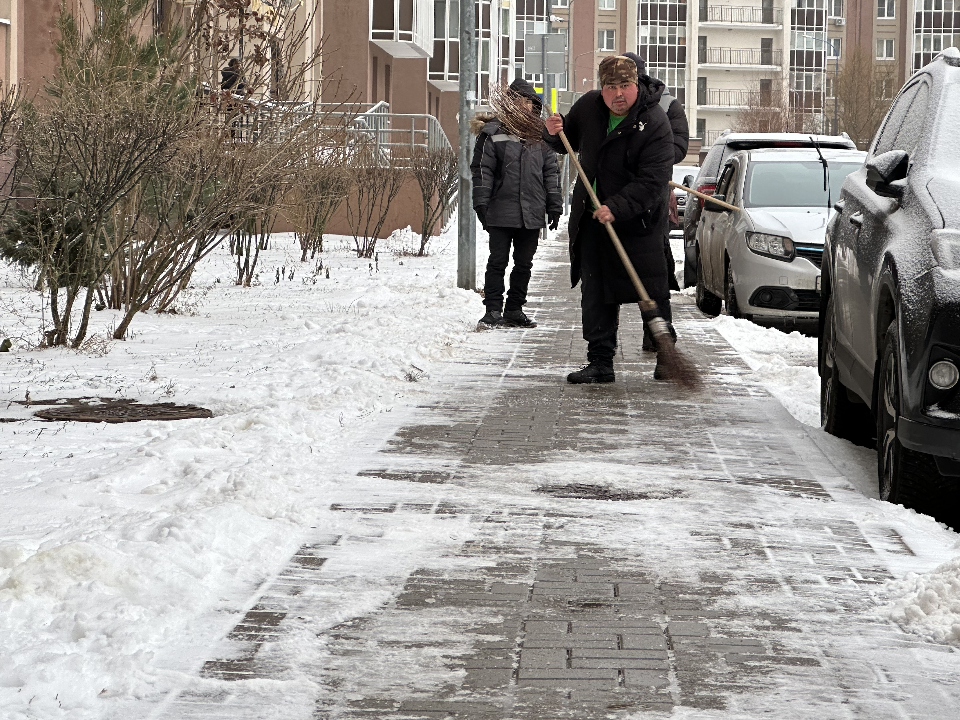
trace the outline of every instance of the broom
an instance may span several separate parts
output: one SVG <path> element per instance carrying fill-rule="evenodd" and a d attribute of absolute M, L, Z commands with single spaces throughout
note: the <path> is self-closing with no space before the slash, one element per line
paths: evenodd
<path fill-rule="evenodd" d="M 647 321 L 656 343 L 658 359 L 662 361 L 668 379 L 682 388 L 693 390 L 703 387 L 698 368 L 677 349 L 666 322 L 658 315 Z M 650 298 L 611 223 L 605 222 L 605 226 L 616 250 L 635 288 L 641 299 L 638 304 L 641 311 L 656 312 L 658 308 L 656 302 Z M 574 152 L 564 132 L 560 129 L 559 136 L 593 203 L 595 208 L 600 208 L 601 204 Z"/>

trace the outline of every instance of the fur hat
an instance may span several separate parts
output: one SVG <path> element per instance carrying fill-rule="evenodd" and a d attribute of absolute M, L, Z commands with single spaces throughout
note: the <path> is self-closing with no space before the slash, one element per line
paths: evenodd
<path fill-rule="evenodd" d="M 601 87 L 608 85 L 617 85 L 623 83 L 638 83 L 638 68 L 636 63 L 630 58 L 623 56 L 610 56 L 605 58 L 600 62 L 598 74 Z"/>

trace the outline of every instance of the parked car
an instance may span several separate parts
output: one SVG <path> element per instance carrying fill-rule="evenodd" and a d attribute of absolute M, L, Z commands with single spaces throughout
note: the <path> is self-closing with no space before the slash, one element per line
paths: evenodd
<path fill-rule="evenodd" d="M 734 152 L 723 166 L 714 197 L 740 208 L 735 212 L 707 202 L 703 209 L 697 233 L 697 267 L 696 304 L 705 314 L 716 316 L 724 303 L 728 314 L 765 324 L 816 329 L 820 306 L 818 288 L 825 230 L 831 210 L 830 199 L 837 197 L 845 177 L 862 166 L 866 153 L 857 150 L 767 149 Z"/>
<path fill-rule="evenodd" d="M 857 149 L 855 144 L 845 133 L 838 136 L 806 135 L 799 133 L 733 133 L 726 129 L 712 144 L 691 187 L 705 194 L 712 194 L 715 190 L 719 172 L 732 152 L 770 147 L 790 148 L 803 147 L 813 147 L 816 143 L 823 149 Z M 693 212 L 686 212 L 683 219 L 684 233 L 684 287 L 691 287 L 696 284 L 696 233 L 704 201 L 692 198 L 688 208 Z"/>
<path fill-rule="evenodd" d="M 951 47 L 914 75 L 898 94 L 871 145 L 865 166 L 847 177 L 827 232 L 822 281 L 819 368 L 821 380 L 821 418 L 825 431 L 866 445 L 876 441 L 880 498 L 933 514 L 955 506 L 960 476 L 960 204 L 960 145 L 957 141 L 956 119 L 960 114 L 960 51 Z"/>
<path fill-rule="evenodd" d="M 679 184 L 683 184 L 685 179 L 689 176 L 695 176 L 699 169 L 698 166 L 690 165 L 674 165 L 672 176 L 672 180 Z M 678 209 L 678 213 L 682 223 L 687 202 L 688 193 L 674 187 L 673 191 L 677 199 Z"/>

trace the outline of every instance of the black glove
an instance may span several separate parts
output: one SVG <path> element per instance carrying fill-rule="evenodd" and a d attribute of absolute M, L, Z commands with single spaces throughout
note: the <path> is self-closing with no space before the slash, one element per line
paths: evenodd
<path fill-rule="evenodd" d="M 487 228 L 486 221 L 486 212 L 487 208 L 484 206 L 479 206 L 474 209 L 478 218 L 484 230 L 488 229 Z"/>
<path fill-rule="evenodd" d="M 549 216 L 549 226 L 548 226 L 550 230 L 556 230 L 558 227 L 561 215 L 558 213 L 550 213 Z"/>

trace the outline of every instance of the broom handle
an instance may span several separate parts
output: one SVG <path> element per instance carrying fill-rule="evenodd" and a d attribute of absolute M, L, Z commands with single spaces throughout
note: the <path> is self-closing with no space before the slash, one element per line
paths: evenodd
<path fill-rule="evenodd" d="M 641 298 L 639 305 L 642 310 L 656 311 L 657 305 L 650 297 L 638 275 L 611 223 L 606 221 L 604 224 L 622 262 L 636 290 Z M 578 160 L 563 130 L 559 130 L 559 136 L 584 185 L 595 208 L 599 209 L 601 204 L 588 178 Z"/>
<path fill-rule="evenodd" d="M 717 199 L 712 196 L 705 194 L 683 185 L 677 183 L 671 180 L 669 182 L 669 186 L 682 190 L 708 202 L 714 203 L 726 209 L 736 211 L 740 211 L 740 208 L 736 206 Z"/>

